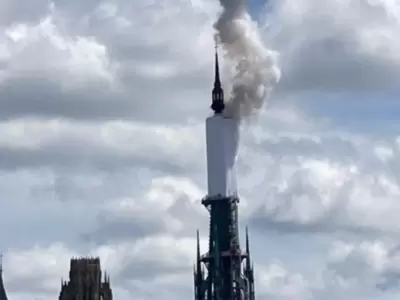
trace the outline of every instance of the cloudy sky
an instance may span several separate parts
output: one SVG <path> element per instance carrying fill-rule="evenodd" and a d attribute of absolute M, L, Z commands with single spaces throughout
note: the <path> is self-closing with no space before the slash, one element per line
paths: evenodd
<path fill-rule="evenodd" d="M 203 250 L 206 244 L 208 216 L 199 201 L 205 194 L 204 118 L 208 116 L 213 75 L 213 25 L 220 10 L 217 0 L 0 0 L 0 248 L 4 253 L 4 279 L 10 300 L 56 299 L 60 290 L 60 278 L 68 276 L 70 256 L 100 255 L 103 269 L 109 270 L 115 299 L 193 299 L 192 264 L 194 260 L 196 228 L 200 228 Z M 300 300 L 329 299 L 393 299 L 400 296 L 400 140 L 399 133 L 400 55 L 400 1 L 391 0 L 249 0 L 249 9 L 268 47 L 278 52 L 282 78 L 268 104 L 258 115 L 243 124 L 239 158 L 240 216 L 242 241 L 245 224 L 249 225 L 257 276 L 256 287 L 258 299 Z"/>

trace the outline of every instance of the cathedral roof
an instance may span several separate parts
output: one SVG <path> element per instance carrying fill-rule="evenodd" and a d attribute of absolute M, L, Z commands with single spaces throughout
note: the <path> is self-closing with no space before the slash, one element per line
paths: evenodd
<path fill-rule="evenodd" d="M 4 286 L 3 278 L 2 273 L 3 269 L 2 271 L 2 256 L 0 253 L 0 300 L 8 300 L 6 292 Z"/>

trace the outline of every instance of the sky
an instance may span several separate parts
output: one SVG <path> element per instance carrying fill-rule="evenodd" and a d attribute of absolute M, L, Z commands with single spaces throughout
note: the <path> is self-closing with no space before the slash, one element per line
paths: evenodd
<path fill-rule="evenodd" d="M 193 295 L 192 265 L 195 257 L 196 229 L 200 229 L 202 251 L 206 250 L 208 214 L 199 202 L 206 192 L 205 145 L 204 120 L 210 113 L 211 91 L 213 78 L 213 25 L 220 11 L 217 0 L 95 0 L 30 0 L 0 0 L 0 248 L 4 253 L 4 280 L 10 300 L 55 299 L 59 295 L 61 278 L 68 278 L 70 257 L 101 256 L 102 269 L 109 272 L 115 299 L 191 299 Z M 265 45 L 277 53 L 282 77 L 264 108 L 242 124 L 238 164 L 241 239 L 243 245 L 245 225 L 249 226 L 252 253 L 255 265 L 257 299 L 296 300 L 393 299 L 400 296 L 400 182 L 399 91 L 400 65 L 400 2 L 385 0 L 271 0 L 267 2 L 252 0 L 248 8 L 257 23 Z M 222 60 L 223 78 L 228 78 L 229 72 Z"/>

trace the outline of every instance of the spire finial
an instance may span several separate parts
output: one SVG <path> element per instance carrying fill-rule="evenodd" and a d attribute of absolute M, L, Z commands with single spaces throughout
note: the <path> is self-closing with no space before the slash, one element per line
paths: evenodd
<path fill-rule="evenodd" d="M 219 67 L 218 49 L 218 43 L 216 40 L 215 49 L 215 77 L 214 88 L 221 88 L 220 76 Z"/>
<path fill-rule="evenodd" d="M 0 253 L 0 274 L 3 270 L 3 253 Z"/>
<path fill-rule="evenodd" d="M 224 95 L 220 79 L 219 67 L 218 50 L 218 44 L 216 40 L 215 49 L 215 76 L 214 87 L 212 93 L 213 100 L 212 103 L 211 107 L 214 111 L 217 114 L 221 114 L 223 111 L 225 107 L 224 100 Z"/>

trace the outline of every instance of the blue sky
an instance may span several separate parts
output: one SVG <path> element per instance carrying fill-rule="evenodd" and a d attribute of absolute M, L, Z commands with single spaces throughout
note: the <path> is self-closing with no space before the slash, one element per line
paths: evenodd
<path fill-rule="evenodd" d="M 248 0 L 247 4 L 250 12 L 254 18 L 258 18 L 260 11 L 260 10 L 264 9 L 264 5 L 265 1 L 259 0 Z"/>

